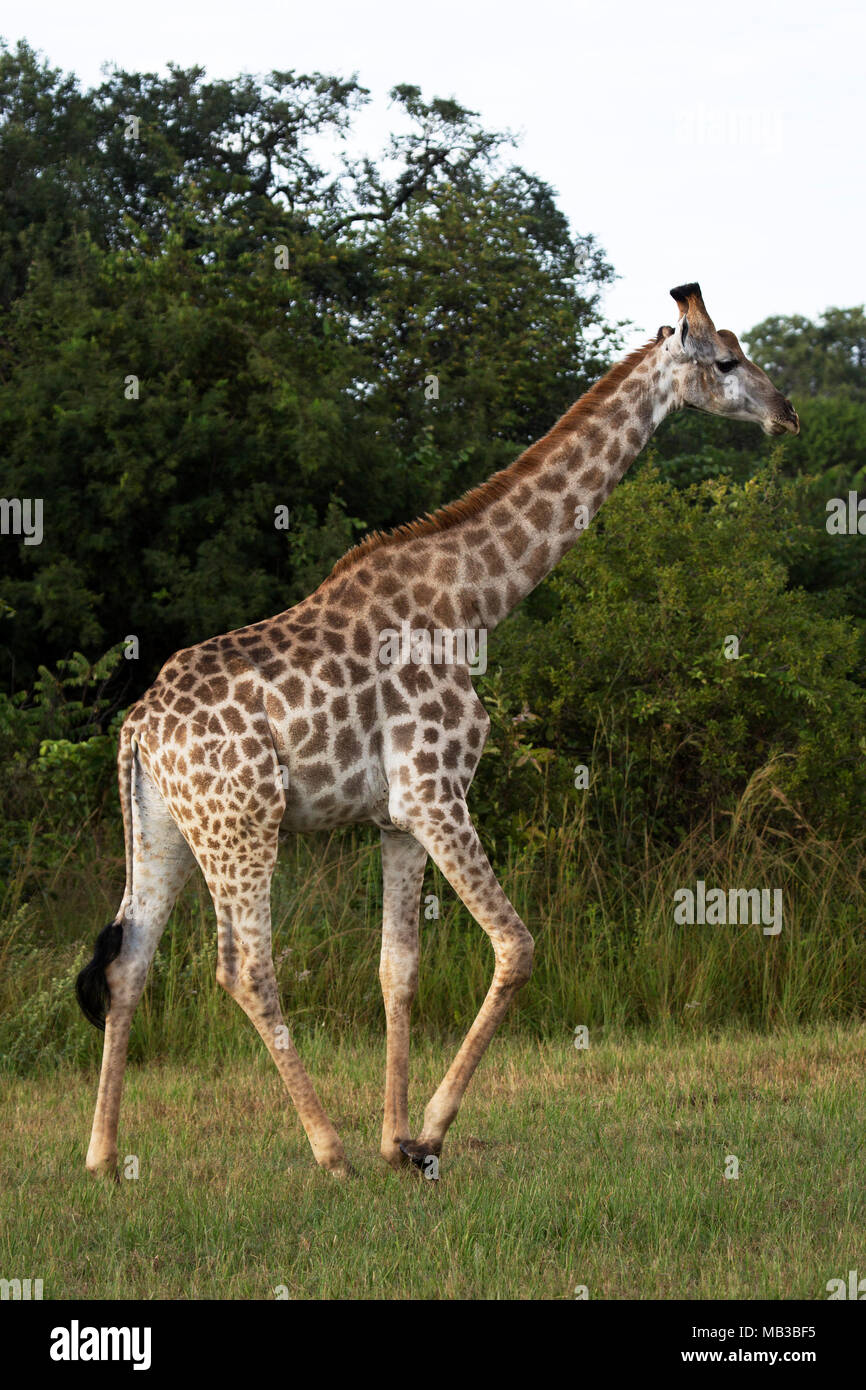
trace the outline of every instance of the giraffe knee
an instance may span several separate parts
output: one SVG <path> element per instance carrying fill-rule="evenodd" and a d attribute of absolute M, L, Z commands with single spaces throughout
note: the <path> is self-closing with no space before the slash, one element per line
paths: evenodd
<path fill-rule="evenodd" d="M 386 1008 L 394 1007 L 404 1009 L 412 1006 L 417 990 L 417 975 L 410 979 L 395 982 L 391 980 L 387 982 L 383 980 L 382 987 Z"/>
<path fill-rule="evenodd" d="M 507 951 L 503 953 L 503 966 L 508 984 L 521 988 L 531 977 L 534 952 L 534 938 L 525 928 L 521 935 L 510 942 Z"/>
<path fill-rule="evenodd" d="M 216 973 L 216 980 L 219 986 L 225 990 L 230 996 L 234 996 L 237 986 L 237 974 L 235 969 L 220 961 L 217 966 Z"/>
<path fill-rule="evenodd" d="M 386 1007 L 394 1005 L 404 1007 L 411 1005 L 417 992 L 418 978 L 418 964 L 417 955 L 395 956 L 393 954 L 380 961 L 379 976 Z"/>

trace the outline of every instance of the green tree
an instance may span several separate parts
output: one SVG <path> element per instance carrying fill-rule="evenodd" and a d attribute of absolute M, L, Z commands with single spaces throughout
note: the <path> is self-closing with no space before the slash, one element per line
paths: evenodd
<path fill-rule="evenodd" d="M 338 147 L 327 175 L 306 150 L 313 133 L 337 144 L 365 92 L 355 82 L 282 73 L 210 85 L 199 68 L 168 75 L 117 73 L 85 96 L 21 45 L 1 58 L 0 160 L 7 144 L 34 173 L 33 188 L 23 179 L 20 215 L 29 239 L 0 312 L 0 431 L 5 495 L 44 498 L 46 538 L 35 548 L 5 540 L 0 555 L 5 602 L 16 612 L 4 622 L 3 676 L 14 687 L 76 648 L 94 654 L 134 633 L 142 659 L 122 665 L 129 694 L 138 693 L 172 649 L 279 610 L 309 591 L 365 527 L 389 527 L 435 506 L 513 457 L 601 370 L 613 339 L 597 313 L 597 289 L 612 273 L 591 238 L 574 239 L 547 186 L 501 158 L 508 141 L 454 101 L 424 101 L 414 86 L 391 93 L 403 126 L 380 160 L 340 161 Z M 63 218 L 43 219 L 39 203 L 39 133 L 61 93 L 82 157 L 49 174 Z M 18 246 L 17 224 L 0 209 L 0 245 Z M 439 377 L 439 400 L 425 400 L 424 377 Z M 124 133 L 132 114 L 140 120 L 137 141 Z M 288 530 L 275 526 L 277 507 L 289 512 Z"/>
<path fill-rule="evenodd" d="M 769 317 L 754 327 L 747 336 L 748 351 L 753 360 L 765 370 L 779 389 L 799 402 L 808 397 L 821 396 L 844 397 L 866 403 L 866 313 L 861 305 L 846 309 L 830 307 L 814 321 L 799 315 Z"/>
<path fill-rule="evenodd" d="M 157 240 L 168 226 L 168 210 L 192 184 L 204 193 L 199 218 L 218 217 L 231 205 L 253 222 L 298 214 L 313 205 L 343 209 L 339 185 L 309 155 L 310 137 L 344 133 L 367 92 L 354 80 L 274 71 L 263 81 L 250 76 L 207 83 L 201 66 L 184 70 L 169 63 L 167 76 L 114 70 L 99 87 L 82 93 L 74 76 L 49 67 L 23 40 L 12 51 L 0 40 L 0 304 L 9 304 L 24 288 L 33 256 L 39 253 L 63 260 L 75 249 L 75 233 L 87 232 L 100 247 L 129 246 L 129 223 Z M 198 232 L 191 226 L 186 233 L 194 245 Z"/>

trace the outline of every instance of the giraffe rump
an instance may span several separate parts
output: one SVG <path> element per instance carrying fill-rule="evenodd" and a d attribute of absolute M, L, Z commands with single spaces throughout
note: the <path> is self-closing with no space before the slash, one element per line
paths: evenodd
<path fill-rule="evenodd" d="M 104 1031 L 106 1014 L 110 1004 L 110 990 L 105 974 L 105 968 L 115 960 L 122 946 L 123 928 L 119 922 L 113 922 L 105 927 L 98 935 L 91 960 L 83 968 L 76 979 L 76 996 L 80 1007 L 88 1021 L 101 1031 Z"/>

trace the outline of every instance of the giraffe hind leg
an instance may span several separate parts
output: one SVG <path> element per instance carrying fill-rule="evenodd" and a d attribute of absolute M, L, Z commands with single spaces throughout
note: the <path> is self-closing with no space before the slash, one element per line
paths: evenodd
<path fill-rule="evenodd" d="M 86 1166 L 91 1173 L 104 1176 L 117 1176 L 117 1136 L 122 1088 L 132 1016 L 140 998 L 153 955 L 180 890 L 194 867 L 194 858 L 155 785 L 135 757 L 129 772 L 132 780 L 131 848 L 130 865 L 131 877 L 114 922 L 100 932 L 92 959 L 83 969 L 77 983 L 78 998 L 85 1015 L 105 1032 L 100 1081 Z"/>

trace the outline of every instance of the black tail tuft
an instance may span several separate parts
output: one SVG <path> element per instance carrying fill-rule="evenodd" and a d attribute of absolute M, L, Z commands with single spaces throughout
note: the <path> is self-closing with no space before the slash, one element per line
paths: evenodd
<path fill-rule="evenodd" d="M 104 1032 L 106 1012 L 110 1006 L 110 991 L 105 975 L 105 967 L 115 960 L 121 950 L 123 933 L 122 924 L 114 922 L 108 925 L 100 932 L 95 944 L 93 957 L 78 975 L 76 983 L 76 994 L 79 1005 L 88 1021 L 100 1030 Z"/>

